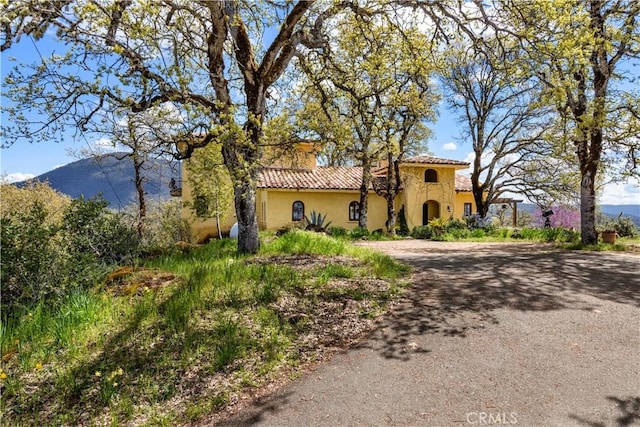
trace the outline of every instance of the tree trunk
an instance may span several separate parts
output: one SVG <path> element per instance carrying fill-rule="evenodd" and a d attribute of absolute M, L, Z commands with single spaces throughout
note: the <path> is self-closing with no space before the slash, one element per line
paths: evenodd
<path fill-rule="evenodd" d="M 368 223 L 367 219 L 368 213 L 368 193 L 371 181 L 371 161 L 366 157 L 368 156 L 363 156 L 362 169 L 363 172 L 361 185 L 360 190 L 360 210 L 358 223 L 359 227 L 363 228 L 367 228 Z"/>
<path fill-rule="evenodd" d="M 597 43 L 590 57 L 591 67 L 593 74 L 591 83 L 593 90 L 593 108 L 592 117 L 587 122 L 590 126 L 582 130 L 580 140 L 575 142 L 580 167 L 581 179 L 580 193 L 581 205 L 581 240 L 583 244 L 597 244 L 598 236 L 595 226 L 595 213 L 596 201 L 595 182 L 602 155 L 604 136 L 603 129 L 606 116 L 606 103 L 609 80 L 612 74 L 613 65 L 618 59 L 609 61 L 607 57 L 607 49 L 605 45 L 605 20 L 602 9 L 604 5 L 602 1 L 591 1 L 590 6 L 590 26 L 595 36 Z M 578 101 L 577 108 L 574 108 L 574 114 L 579 127 L 584 125 L 583 118 L 587 111 L 586 81 L 585 73 L 580 72 L 573 75 L 578 81 Z"/>
<path fill-rule="evenodd" d="M 137 232 L 139 237 L 142 238 L 144 230 L 144 224 L 147 212 L 143 178 L 141 172 L 143 161 L 140 161 L 138 157 L 134 154 L 133 158 L 134 170 L 134 177 L 135 185 L 138 197 L 138 215 Z"/>
<path fill-rule="evenodd" d="M 475 154 L 473 164 L 473 170 L 471 175 L 472 191 L 477 213 L 481 218 L 485 218 L 487 215 L 489 206 L 484 199 L 484 191 L 487 186 L 481 183 L 480 182 L 481 161 L 483 152 L 480 148 L 482 144 L 476 141 L 474 149 Z M 478 141 L 482 141 L 484 137 L 482 126 L 478 132 Z"/>
<path fill-rule="evenodd" d="M 259 170 L 260 148 L 260 131 L 261 123 L 256 120 L 249 120 L 245 130 L 251 142 L 247 142 L 245 138 L 236 136 L 228 139 L 223 146 L 223 156 L 231 177 L 233 186 L 236 215 L 238 226 L 238 252 L 242 254 L 252 254 L 257 253 L 260 247 L 256 209 L 256 202 L 257 182 Z"/>
<path fill-rule="evenodd" d="M 387 204 L 387 233 L 392 236 L 396 235 L 397 214 L 395 208 L 395 197 L 399 194 L 400 188 L 399 160 L 393 160 L 393 155 L 388 152 L 387 159 L 387 187 L 385 197 Z"/>
<path fill-rule="evenodd" d="M 241 136 L 236 135 L 228 137 L 224 142 L 222 151 L 225 165 L 229 172 L 233 184 L 236 216 L 238 227 L 238 252 L 242 254 L 256 254 L 260 247 L 256 209 L 256 195 L 258 171 L 259 170 L 258 161 L 260 153 L 257 143 L 248 142 Z"/>
<path fill-rule="evenodd" d="M 219 196 L 220 195 L 216 194 L 214 202 L 215 204 L 215 210 L 216 214 L 215 216 L 216 222 L 216 226 L 218 233 L 218 238 L 222 240 L 222 234 L 220 224 L 220 213 L 219 200 Z"/>
<path fill-rule="evenodd" d="M 580 193 L 581 203 L 580 209 L 581 217 L 581 240 L 583 244 L 596 244 L 598 236 L 595 225 L 595 214 L 596 200 L 594 180 L 595 176 L 589 171 L 582 174 Z"/>
<path fill-rule="evenodd" d="M 256 209 L 256 188 L 255 179 L 234 182 L 234 195 L 237 219 L 238 223 L 238 252 L 242 254 L 252 254 L 257 253 L 260 247 Z"/>
<path fill-rule="evenodd" d="M 596 129 L 591 134 L 590 147 L 586 140 L 578 141 L 575 142 L 580 166 L 581 179 L 580 194 L 581 206 L 580 204 L 581 222 L 581 242 L 586 245 L 591 244 L 597 244 L 598 236 L 595 225 L 596 195 L 595 186 L 595 182 L 598 169 L 602 143 L 602 129 Z"/>
<path fill-rule="evenodd" d="M 396 221 L 397 215 L 395 210 L 394 201 L 395 197 L 390 194 L 388 194 L 386 199 L 387 203 L 387 233 L 391 236 L 395 236 L 396 234 L 395 230 L 396 226 Z"/>
<path fill-rule="evenodd" d="M 473 191 L 474 201 L 476 205 L 477 214 L 481 217 L 484 218 L 488 215 L 489 205 L 484 199 L 484 187 L 479 185 L 473 185 Z"/>

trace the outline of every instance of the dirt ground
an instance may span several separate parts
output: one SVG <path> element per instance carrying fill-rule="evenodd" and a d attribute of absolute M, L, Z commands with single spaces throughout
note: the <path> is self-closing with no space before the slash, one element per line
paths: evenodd
<path fill-rule="evenodd" d="M 379 426 L 383 425 L 424 426 L 499 425 L 623 426 L 640 425 L 640 255 L 628 253 L 565 251 L 543 244 L 467 243 L 408 240 L 387 242 L 362 242 L 366 246 L 383 251 L 413 266 L 413 286 L 368 338 L 270 395 L 260 399 L 220 424 L 231 426 Z"/>

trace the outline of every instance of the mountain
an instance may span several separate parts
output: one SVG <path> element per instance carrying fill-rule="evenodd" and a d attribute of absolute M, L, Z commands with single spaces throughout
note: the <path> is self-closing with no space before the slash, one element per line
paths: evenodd
<path fill-rule="evenodd" d="M 48 182 L 52 188 L 73 198 L 78 198 L 82 196 L 89 198 L 101 193 L 104 199 L 109 202 L 110 207 L 118 209 L 137 202 L 137 194 L 133 180 L 134 176 L 133 160 L 129 157 L 118 160 L 123 157 L 126 153 L 114 153 L 79 160 L 57 168 L 29 180 L 16 183 L 20 187 L 31 181 Z M 143 174 L 147 181 L 144 185 L 146 193 L 147 200 L 159 199 L 164 200 L 169 198 L 169 183 L 172 178 L 179 179 L 179 162 L 159 159 L 149 159 L 145 164 Z"/>
<path fill-rule="evenodd" d="M 621 212 L 623 216 L 635 217 L 640 219 L 640 205 L 601 205 L 601 211 L 605 214 L 609 216 L 619 216 Z"/>

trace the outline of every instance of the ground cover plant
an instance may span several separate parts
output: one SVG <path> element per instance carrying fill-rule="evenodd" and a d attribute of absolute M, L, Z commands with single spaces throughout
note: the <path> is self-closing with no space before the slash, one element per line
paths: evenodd
<path fill-rule="evenodd" d="M 628 250 L 633 251 L 637 250 L 639 241 L 638 236 L 638 228 L 628 219 L 621 216 L 614 220 L 608 220 L 599 227 L 603 230 L 610 229 L 616 232 L 618 237 L 616 244 L 610 244 L 599 242 L 595 244 L 585 245 L 580 242 L 580 233 L 574 229 L 565 227 L 535 227 L 529 226 L 517 228 L 505 227 L 498 227 L 490 224 L 480 226 L 471 221 L 464 222 L 454 219 L 437 218 L 425 225 L 414 227 L 410 234 L 412 238 L 440 241 L 456 241 L 460 240 L 475 241 L 490 241 L 494 242 L 523 240 L 558 244 L 567 249 L 580 249 L 601 251 L 606 250 L 624 251 Z"/>
<path fill-rule="evenodd" d="M 137 265 L 117 268 L 92 289 L 76 289 L 55 306 L 43 302 L 30 306 L 21 317 L 3 323 L 1 332 L 2 368 L 0 379 L 2 390 L 2 423 L 6 425 L 172 425 L 192 421 L 232 406 L 243 393 L 299 373 L 307 364 L 323 359 L 338 347 L 346 345 L 372 327 L 375 318 L 384 312 L 389 302 L 399 294 L 408 269 L 387 257 L 318 233 L 294 231 L 281 236 L 265 235 L 259 255 L 238 256 L 234 240 L 219 240 L 184 253 L 163 255 Z"/>

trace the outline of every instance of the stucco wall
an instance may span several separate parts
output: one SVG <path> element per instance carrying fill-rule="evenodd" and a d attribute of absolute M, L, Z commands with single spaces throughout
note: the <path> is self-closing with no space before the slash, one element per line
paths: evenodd
<path fill-rule="evenodd" d="M 464 203 L 471 203 L 472 208 L 470 213 L 474 214 L 478 212 L 477 211 L 474 199 L 472 192 L 456 192 L 455 198 L 454 213 L 454 217 L 460 219 L 464 216 Z"/>
<path fill-rule="evenodd" d="M 439 212 L 435 212 L 430 206 L 429 215 L 429 219 L 436 217 L 448 217 L 452 215 L 455 217 L 462 217 L 463 211 L 457 209 L 455 191 L 455 173 L 456 169 L 454 167 L 412 166 L 403 166 L 401 172 L 403 179 L 404 194 L 403 195 L 403 202 L 405 206 L 405 215 L 410 229 L 417 226 L 423 225 L 423 206 L 425 202 L 433 201 L 439 205 Z M 435 169 L 438 175 L 438 182 L 425 182 L 425 169 Z"/>
<path fill-rule="evenodd" d="M 449 165 L 436 165 L 406 164 L 401 167 L 404 191 L 396 200 L 396 212 L 404 205 L 406 218 L 409 229 L 423 224 L 423 204 L 429 203 L 429 220 L 435 217 L 449 217 L 462 218 L 464 214 L 464 203 L 472 203 L 472 213 L 476 212 L 475 203 L 471 192 L 455 192 L 455 173 L 460 167 Z M 353 201 L 359 201 L 359 192 L 355 190 L 306 190 L 284 189 L 257 189 L 256 210 L 260 230 L 276 230 L 292 223 L 292 203 L 299 200 L 304 203 L 305 215 L 309 216 L 313 210 L 326 216 L 331 225 L 352 229 L 358 225 L 358 221 L 349 221 L 349 204 Z M 371 191 L 369 195 L 368 230 L 384 229 L 387 218 L 385 199 Z M 199 240 L 218 235 L 214 218 L 197 218 L 192 209 L 183 206 L 182 214 L 190 223 Z M 226 234 L 237 220 L 232 202 L 221 222 L 222 233 Z M 184 201 L 192 201 L 192 195 L 187 176 L 188 172 L 183 164 L 182 195 Z M 434 169 L 439 177 L 436 183 L 425 182 L 425 173 L 426 169 Z M 308 158 L 312 158 L 310 151 L 306 151 Z M 307 166 L 314 166 L 313 162 L 309 161 Z"/>
<path fill-rule="evenodd" d="M 261 228 L 273 230 L 292 224 L 292 204 L 296 201 L 303 201 L 305 210 L 305 215 L 309 216 L 312 210 L 327 216 L 327 221 L 331 221 L 331 226 L 337 226 L 352 229 L 358 225 L 358 221 L 349 221 L 349 204 L 353 201 L 359 201 L 359 191 L 344 191 L 322 190 L 308 191 L 300 190 L 260 189 L 258 197 L 258 217 Z M 369 193 L 368 218 L 368 229 L 373 231 L 379 228 L 384 228 L 387 217 L 386 212 L 386 201 L 375 193 Z"/>

